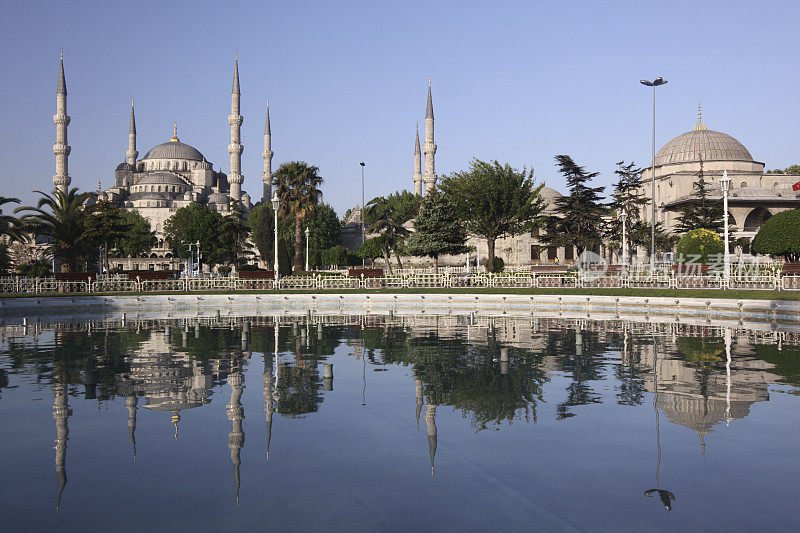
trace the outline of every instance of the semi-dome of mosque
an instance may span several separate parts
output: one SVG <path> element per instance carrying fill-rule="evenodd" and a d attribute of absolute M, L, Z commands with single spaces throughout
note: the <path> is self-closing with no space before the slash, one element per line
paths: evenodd
<path fill-rule="evenodd" d="M 229 197 L 222 193 L 215 192 L 208 195 L 207 200 L 208 203 L 221 204 L 227 205 L 229 202 Z"/>
<path fill-rule="evenodd" d="M 707 129 L 699 119 L 693 130 L 678 136 L 666 143 L 656 154 L 655 166 L 704 161 L 745 161 L 750 162 L 754 161 L 749 151 L 737 140 L 731 136 L 721 132 Z"/>
<path fill-rule="evenodd" d="M 176 159 L 198 161 L 205 161 L 204 156 L 195 148 L 190 145 L 181 142 L 177 140 L 172 140 L 156 146 L 146 153 L 142 159 Z M 173 139 L 177 139 L 175 136 Z"/>
<path fill-rule="evenodd" d="M 175 174 L 164 172 L 156 172 L 145 176 L 138 181 L 136 185 L 143 185 L 147 184 L 160 185 L 181 185 L 186 186 L 187 184 L 184 180 Z"/>

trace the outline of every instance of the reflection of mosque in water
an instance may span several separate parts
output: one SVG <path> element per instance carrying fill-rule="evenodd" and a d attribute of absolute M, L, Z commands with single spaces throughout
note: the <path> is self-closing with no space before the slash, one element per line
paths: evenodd
<path fill-rule="evenodd" d="M 574 380 L 562 405 L 566 418 L 570 407 L 602 401 L 591 390 L 591 381 L 613 378 L 619 381 L 617 401 L 624 405 L 643 405 L 645 392 L 653 395 L 657 418 L 662 412 L 670 422 L 698 432 L 704 451 L 706 435 L 722 424 L 746 417 L 753 403 L 769 399 L 768 385 L 777 381 L 770 364 L 754 356 L 751 331 L 650 323 L 643 324 L 533 318 L 529 320 L 467 316 L 397 316 L 328 317 L 307 315 L 301 318 L 271 318 L 231 319 L 228 341 L 215 345 L 209 358 L 192 352 L 195 344 L 209 344 L 202 336 L 212 330 L 196 320 L 179 320 L 139 325 L 149 336 L 124 352 L 123 371 L 114 374 L 115 394 L 125 398 L 132 451 L 135 460 L 137 415 L 139 407 L 169 414 L 176 439 L 182 413 L 211 402 L 214 388 L 227 383 L 231 390 L 226 410 L 230 426 L 228 441 L 237 504 L 240 484 L 241 451 L 245 443 L 243 394 L 245 390 L 245 366 L 250 364 L 250 350 L 263 352 L 262 390 L 266 424 L 265 457 L 268 461 L 274 414 L 292 418 L 316 411 L 322 399 L 319 389 L 332 390 L 332 377 L 320 378 L 317 367 L 339 342 L 346 342 L 363 365 L 365 393 L 367 365 L 408 364 L 413 370 L 417 429 L 423 414 L 432 476 L 438 443 L 437 406 L 450 405 L 486 422 L 510 421 L 522 408 L 528 421 L 528 406 L 534 409 L 540 385 L 556 374 Z M 58 486 L 57 507 L 67 482 L 66 459 L 70 414 L 67 383 L 53 373 L 53 416 L 56 423 L 55 462 Z M 497 407 L 504 386 L 512 379 L 537 381 L 518 401 Z M 448 368 L 430 368 L 436 361 L 463 356 L 454 363 L 476 367 L 458 369 L 460 382 L 448 381 Z M 658 486 L 654 490 L 669 507 L 675 496 Z M 797 333 L 779 337 L 789 343 L 800 343 Z M 215 336 L 229 329 L 211 320 Z M 483 401 L 471 403 L 463 398 L 465 390 Z M 86 370 L 83 382 L 88 389 L 91 378 Z M 285 351 L 294 355 L 292 362 L 281 351 L 280 342 Z M 63 325 L 72 331 L 81 326 Z"/>

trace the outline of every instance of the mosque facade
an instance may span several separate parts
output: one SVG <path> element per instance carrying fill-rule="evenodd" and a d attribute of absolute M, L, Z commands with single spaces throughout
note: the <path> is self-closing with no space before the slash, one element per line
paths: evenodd
<path fill-rule="evenodd" d="M 230 158 L 228 174 L 214 170 L 213 164 L 195 147 L 180 140 L 176 122 L 171 139 L 153 147 L 139 160 L 137 146 L 137 135 L 134 106 L 132 100 L 128 136 L 128 148 L 125 154 L 125 160 L 115 168 L 113 186 L 105 190 L 99 189 L 98 198 L 129 210 L 136 210 L 149 222 L 158 242 L 145 258 L 113 258 L 111 264 L 128 269 L 179 269 L 181 261 L 173 257 L 171 249 L 165 241 L 164 224 L 178 209 L 193 204 L 201 204 L 224 215 L 230 214 L 235 204 L 239 203 L 247 213 L 253 206 L 250 195 L 242 190 L 241 157 L 244 149 L 241 140 L 241 127 L 243 120 L 240 109 L 240 89 L 237 54 L 235 59 L 231 97 L 231 112 L 227 118 L 230 128 L 230 141 L 227 147 Z M 59 191 L 66 192 L 71 182 L 68 170 L 68 157 L 71 149 L 67 140 L 67 128 L 70 122 L 67 112 L 67 93 L 62 54 L 59 69 L 57 92 L 57 110 L 54 120 L 56 127 L 56 143 L 53 148 L 56 161 L 56 171 L 52 183 Z M 269 106 L 267 102 L 263 158 L 264 168 L 262 175 L 264 199 L 271 196 L 272 158 Z"/>

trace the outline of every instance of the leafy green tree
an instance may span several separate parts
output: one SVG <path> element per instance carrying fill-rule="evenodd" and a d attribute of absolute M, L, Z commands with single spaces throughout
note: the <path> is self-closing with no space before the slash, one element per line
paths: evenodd
<path fill-rule="evenodd" d="M 640 209 L 649 203 L 641 188 L 643 168 L 637 168 L 633 162 L 627 164 L 623 161 L 617 163 L 616 173 L 618 180 L 614 185 L 612 201 L 609 205 L 610 210 L 616 215 L 606 229 L 606 236 L 612 249 L 621 251 L 622 243 L 622 223 L 619 217 L 623 212 L 627 215 L 626 228 L 626 236 L 628 250 L 637 245 L 645 246 L 644 240 L 645 236 L 648 243 L 650 239 L 649 225 L 640 220 Z"/>
<path fill-rule="evenodd" d="M 457 172 L 443 179 L 440 188 L 452 203 L 459 217 L 465 224 L 468 231 L 486 239 L 488 248 L 487 270 L 493 270 L 496 239 L 506 235 L 515 235 L 528 231 L 536 225 L 539 214 L 544 206 L 538 194 L 542 186 L 534 187 L 533 180 L 533 170 L 527 171 L 524 167 L 521 171 L 513 168 L 507 164 L 502 165 L 497 161 L 485 162 L 473 158 L 468 170 Z"/>
<path fill-rule="evenodd" d="M 8 276 L 11 266 L 11 258 L 9 252 L 8 244 L 4 242 L 0 242 L 0 275 L 4 276 Z"/>
<path fill-rule="evenodd" d="M 682 261 L 688 262 L 694 259 L 693 263 L 709 263 L 721 257 L 723 253 L 723 245 L 722 240 L 716 232 L 702 228 L 689 231 L 678 241 L 677 248 L 678 259 Z"/>
<path fill-rule="evenodd" d="M 76 271 L 80 264 L 94 256 L 93 244 L 86 231 L 87 218 L 91 211 L 91 207 L 84 205 L 95 196 L 90 192 L 79 193 L 76 187 L 65 193 L 55 189 L 51 195 L 40 191 L 35 191 L 41 196 L 36 206 L 19 207 L 14 211 L 24 213 L 20 218 L 26 232 L 31 233 L 33 238 L 42 237 L 47 241 L 47 253 L 60 262 L 61 273 Z"/>
<path fill-rule="evenodd" d="M 124 257 L 139 257 L 148 252 L 156 244 L 157 240 L 151 229 L 149 221 L 145 218 L 136 210 L 128 210 L 123 213 L 124 224 L 126 228 L 124 235 L 117 240 L 117 249 L 116 253 Z"/>
<path fill-rule="evenodd" d="M 381 239 L 377 242 L 381 243 L 383 257 L 387 268 L 391 275 L 392 269 L 390 262 L 390 256 L 393 251 L 397 259 L 399 268 L 402 268 L 399 252 L 410 232 L 402 224 L 409 219 L 402 220 L 407 213 L 402 213 L 397 209 L 401 202 L 396 200 L 392 201 L 384 197 L 377 197 L 369 202 L 365 211 L 365 219 L 368 215 L 370 220 L 369 227 L 371 231 L 380 233 Z"/>
<path fill-rule="evenodd" d="M 346 249 L 341 245 L 336 245 L 321 252 L 320 265 L 324 267 L 337 266 L 344 266 L 348 264 L 348 254 Z"/>
<path fill-rule="evenodd" d="M 230 201 L 230 213 L 224 216 L 219 230 L 219 235 L 220 241 L 218 251 L 219 262 L 224 263 L 233 263 L 238 267 L 247 262 L 248 258 L 253 255 L 250 244 L 247 239 L 250 233 L 250 228 L 245 217 L 244 208 L 240 202 Z"/>
<path fill-rule="evenodd" d="M 709 199 L 709 187 L 704 178 L 703 163 L 701 160 L 699 173 L 697 173 L 698 179 L 693 185 L 693 198 L 680 208 L 681 214 L 677 217 L 676 232 L 684 234 L 694 229 L 707 229 L 719 233 L 723 227 L 723 207 L 721 201 Z"/>
<path fill-rule="evenodd" d="M 752 251 L 756 253 L 783 257 L 788 262 L 800 262 L 800 209 L 795 209 L 778 213 L 769 218 L 761 227 L 752 242 Z"/>
<path fill-rule="evenodd" d="M 307 225 L 310 231 L 309 238 L 309 261 L 310 265 L 319 266 L 324 266 L 321 260 L 322 252 L 341 243 L 341 224 L 334 209 L 329 205 L 321 202 L 317 207 L 312 217 L 307 220 Z"/>
<path fill-rule="evenodd" d="M 466 245 L 467 235 L 463 223 L 459 218 L 455 208 L 446 195 L 434 187 L 422 200 L 418 216 L 414 221 L 415 233 L 409 237 L 406 247 L 407 253 L 417 256 L 426 256 L 434 258 L 434 270 L 438 273 L 438 259 L 440 255 L 451 255 L 464 253 L 469 249 Z"/>
<path fill-rule="evenodd" d="M 319 188 L 324 180 L 318 174 L 319 168 L 305 162 L 293 161 L 284 163 L 280 166 L 273 178 L 273 183 L 276 187 L 276 191 L 280 200 L 280 214 L 285 217 L 293 216 L 295 221 L 294 264 L 294 271 L 300 271 L 304 270 L 303 257 L 304 220 L 313 214 L 322 197 L 322 192 Z"/>
<path fill-rule="evenodd" d="M 22 240 L 22 236 L 20 232 L 22 228 L 19 220 L 12 215 L 7 215 L 3 213 L 3 206 L 10 203 L 20 204 L 19 198 L 4 197 L 0 196 L 0 238 L 3 238 L 7 241 L 18 241 Z"/>
<path fill-rule="evenodd" d="M 384 255 L 384 251 L 387 247 L 386 241 L 386 237 L 382 235 L 378 235 L 378 236 L 367 239 L 360 247 L 357 251 L 358 256 L 364 259 L 368 259 L 372 261 Z M 391 269 L 387 258 L 387 266 Z"/>
<path fill-rule="evenodd" d="M 290 253 L 287 244 L 287 240 L 278 238 L 278 262 L 279 276 L 289 276 L 292 272 L 292 262 Z"/>
<path fill-rule="evenodd" d="M 579 256 L 587 249 L 592 250 L 601 242 L 601 237 L 605 229 L 603 217 L 607 211 L 601 202 L 601 195 L 605 187 L 590 187 L 589 182 L 600 174 L 596 172 L 588 172 L 582 167 L 578 165 L 567 155 L 557 155 L 556 159 L 559 171 L 566 179 L 570 194 L 555 199 L 557 215 L 548 216 L 545 222 L 546 234 L 542 236 L 542 241 L 551 246 L 575 246 Z"/>
<path fill-rule="evenodd" d="M 785 169 L 778 169 L 768 170 L 766 174 L 783 174 L 796 175 L 800 175 L 800 164 L 795 164 L 790 166 Z"/>
<path fill-rule="evenodd" d="M 223 217 L 218 212 L 200 204 L 194 203 L 179 209 L 164 223 L 164 231 L 166 240 L 175 254 L 182 258 L 189 258 L 189 249 L 186 243 L 194 243 L 199 242 L 201 253 L 205 262 L 212 266 L 220 261 L 220 231 Z"/>
<path fill-rule="evenodd" d="M 104 200 L 100 200 L 95 205 L 86 222 L 86 235 L 92 242 L 100 244 L 102 247 L 103 266 L 106 273 L 110 272 L 109 259 L 109 252 L 113 247 L 127 232 L 127 226 L 123 210 Z"/>
<path fill-rule="evenodd" d="M 393 193 L 384 198 L 385 202 L 391 209 L 394 214 L 394 218 L 399 224 L 403 224 L 417 215 L 422 198 L 406 190 Z M 370 209 L 370 204 L 373 204 L 378 198 L 367 203 L 367 208 L 364 215 L 364 220 L 367 227 L 372 228 L 376 222 L 376 218 L 381 214 L 381 211 Z"/>
<path fill-rule="evenodd" d="M 263 261 L 270 263 L 273 257 L 274 252 L 273 248 L 274 244 L 274 212 L 271 205 L 266 202 L 253 207 L 248 215 L 247 221 L 250 228 L 250 237 Z"/>

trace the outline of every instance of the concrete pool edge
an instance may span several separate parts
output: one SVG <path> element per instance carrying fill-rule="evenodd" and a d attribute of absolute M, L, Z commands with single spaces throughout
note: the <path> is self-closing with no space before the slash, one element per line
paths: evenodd
<path fill-rule="evenodd" d="M 791 323 L 800 324 L 800 301 L 709 298 L 654 297 L 594 295 L 449 294 L 444 293 L 380 294 L 319 293 L 277 294 L 262 293 L 258 294 L 151 295 L 139 296 L 116 295 L 110 296 L 38 297 L 0 299 L 0 317 L 7 319 L 20 319 L 28 316 L 94 313 L 110 314 L 152 312 L 194 311 L 198 313 L 220 310 L 237 311 L 314 310 L 350 310 L 357 309 L 367 312 L 385 312 L 389 310 L 415 310 L 421 312 L 495 312 L 512 315 L 573 312 L 612 314 L 629 313 L 650 316 L 725 318 L 729 320 Z"/>

